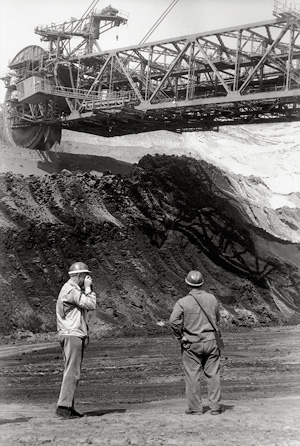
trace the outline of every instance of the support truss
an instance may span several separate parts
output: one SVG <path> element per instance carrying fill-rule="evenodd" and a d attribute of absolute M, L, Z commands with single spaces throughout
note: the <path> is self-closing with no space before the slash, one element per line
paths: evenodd
<path fill-rule="evenodd" d="M 243 26 L 190 35 L 123 48 L 105 52 L 101 51 L 78 54 L 69 50 L 65 55 L 63 45 L 57 57 L 52 56 L 34 67 L 39 71 L 49 73 L 52 83 L 52 95 L 60 104 L 62 112 L 62 125 L 66 128 L 109 136 L 163 129 L 174 131 L 207 129 L 221 125 L 260 122 L 300 120 L 300 16 L 293 12 L 276 10 L 276 19 Z"/>

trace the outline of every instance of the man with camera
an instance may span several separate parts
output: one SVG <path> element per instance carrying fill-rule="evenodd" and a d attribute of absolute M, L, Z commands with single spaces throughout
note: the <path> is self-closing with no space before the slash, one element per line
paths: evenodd
<path fill-rule="evenodd" d="M 57 325 L 59 340 L 62 350 L 64 362 L 64 373 L 59 397 L 56 410 L 56 415 L 68 419 L 77 418 L 83 416 L 75 410 L 74 403 L 74 395 L 80 379 L 81 369 L 84 351 L 87 346 L 89 341 L 88 330 L 88 312 L 96 309 L 96 295 L 92 289 L 92 279 L 90 275 L 91 272 L 86 264 L 82 262 L 76 262 L 71 265 L 68 273 L 70 278 L 63 286 L 59 294 L 56 307 Z"/>

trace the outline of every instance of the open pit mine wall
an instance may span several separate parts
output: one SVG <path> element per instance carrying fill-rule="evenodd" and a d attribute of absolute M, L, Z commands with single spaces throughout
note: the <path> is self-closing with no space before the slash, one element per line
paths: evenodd
<path fill-rule="evenodd" d="M 204 273 L 205 283 L 204 288 L 217 296 L 222 304 L 222 324 L 246 326 L 299 322 L 300 306 L 299 289 L 300 279 L 299 244 L 288 240 L 293 232 L 299 238 L 299 229 L 296 224 L 299 215 L 290 208 L 285 216 L 284 209 L 276 211 L 259 208 L 239 197 L 233 186 L 237 178 L 230 178 L 217 168 L 191 158 L 159 155 L 145 157 L 124 177 L 107 174 L 101 177 L 67 171 L 42 177 L 15 175 L 7 173 L 0 176 L 0 214 L 1 236 L 0 272 L 1 288 L 0 311 L 0 332 L 5 335 L 19 330 L 42 331 L 55 331 L 55 304 L 60 287 L 68 279 L 67 271 L 71 263 L 78 260 L 86 261 L 93 272 L 94 286 L 98 296 L 97 312 L 91 313 L 91 329 L 95 332 L 107 327 L 121 327 L 126 328 L 143 327 L 152 330 L 168 318 L 176 300 L 188 292 L 183 280 L 189 269 L 199 269 Z M 285 239 L 275 234 L 289 234 Z"/>

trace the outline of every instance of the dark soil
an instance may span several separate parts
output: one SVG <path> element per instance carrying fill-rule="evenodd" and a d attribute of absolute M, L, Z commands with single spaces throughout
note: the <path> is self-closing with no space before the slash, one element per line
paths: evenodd
<path fill-rule="evenodd" d="M 165 337 L 107 338 L 92 340 L 86 352 L 81 383 L 77 394 L 79 400 L 86 400 L 95 405 L 98 401 L 113 403 L 132 403 L 180 397 L 184 395 L 184 385 L 179 345 L 169 336 Z M 222 358 L 223 397 L 227 400 L 232 399 L 268 397 L 300 394 L 299 370 L 299 361 L 297 357 L 300 347 L 300 328 L 241 329 L 237 332 L 225 332 L 226 350 Z M 61 353 L 57 342 L 53 342 L 53 347 L 38 351 L 33 343 L 31 351 L 2 359 L 1 398 L 2 402 L 19 403 L 23 401 L 51 403 L 55 402 L 60 385 L 63 370 Z"/>
<path fill-rule="evenodd" d="M 165 156 L 147 156 L 124 177 L 107 173 L 101 177 L 90 174 L 65 170 L 60 174 L 41 177 L 16 175 L 9 173 L 0 176 L 0 248 L 0 275 L 2 294 L 0 301 L 0 333 L 11 336 L 20 331 L 40 332 L 55 331 L 55 303 L 60 287 L 68 278 L 67 273 L 70 263 L 79 260 L 85 261 L 93 271 L 95 288 L 99 305 L 92 319 L 94 331 L 105 329 L 160 332 L 159 326 L 165 324 L 176 300 L 187 292 L 183 279 L 190 269 L 201 269 L 205 279 L 205 288 L 220 298 L 223 326 L 257 326 L 299 322 L 300 251 L 298 245 L 272 236 L 263 226 L 255 226 L 247 216 L 248 206 L 229 197 L 233 190 L 228 180 L 220 170 L 206 163 L 185 157 Z M 274 212 L 273 225 L 277 225 L 278 217 Z"/>
<path fill-rule="evenodd" d="M 164 444 L 195 446 L 199 444 L 199 437 L 203 445 L 250 446 L 295 446 L 299 445 L 300 388 L 299 377 L 300 331 L 299 327 L 248 329 L 224 333 L 226 349 L 222 357 L 222 388 L 224 413 L 215 419 L 208 412 L 205 381 L 201 378 L 205 415 L 196 420 L 184 415 L 185 403 L 183 374 L 181 367 L 179 346 L 169 337 L 160 337 L 93 339 L 86 352 L 82 377 L 76 396 L 77 409 L 87 415 L 82 419 L 67 423 L 54 418 L 54 412 L 62 377 L 62 359 L 58 344 L 42 349 L 42 344 L 0 346 L 2 372 L 0 382 L 1 400 L 3 445 L 15 446 L 24 445 L 37 446 L 47 443 L 57 446 L 88 444 L 111 445 L 129 444 L 154 446 Z"/>

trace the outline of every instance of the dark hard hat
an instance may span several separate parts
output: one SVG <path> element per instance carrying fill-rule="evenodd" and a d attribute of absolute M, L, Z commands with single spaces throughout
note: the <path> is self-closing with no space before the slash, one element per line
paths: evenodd
<path fill-rule="evenodd" d="M 203 285 L 204 282 L 202 274 L 199 271 L 193 270 L 186 275 L 185 281 L 188 285 L 196 287 Z"/>
<path fill-rule="evenodd" d="M 85 272 L 87 273 L 91 273 L 91 272 L 88 268 L 88 267 L 85 263 L 81 262 L 75 262 L 70 266 L 68 274 L 71 275 Z"/>

